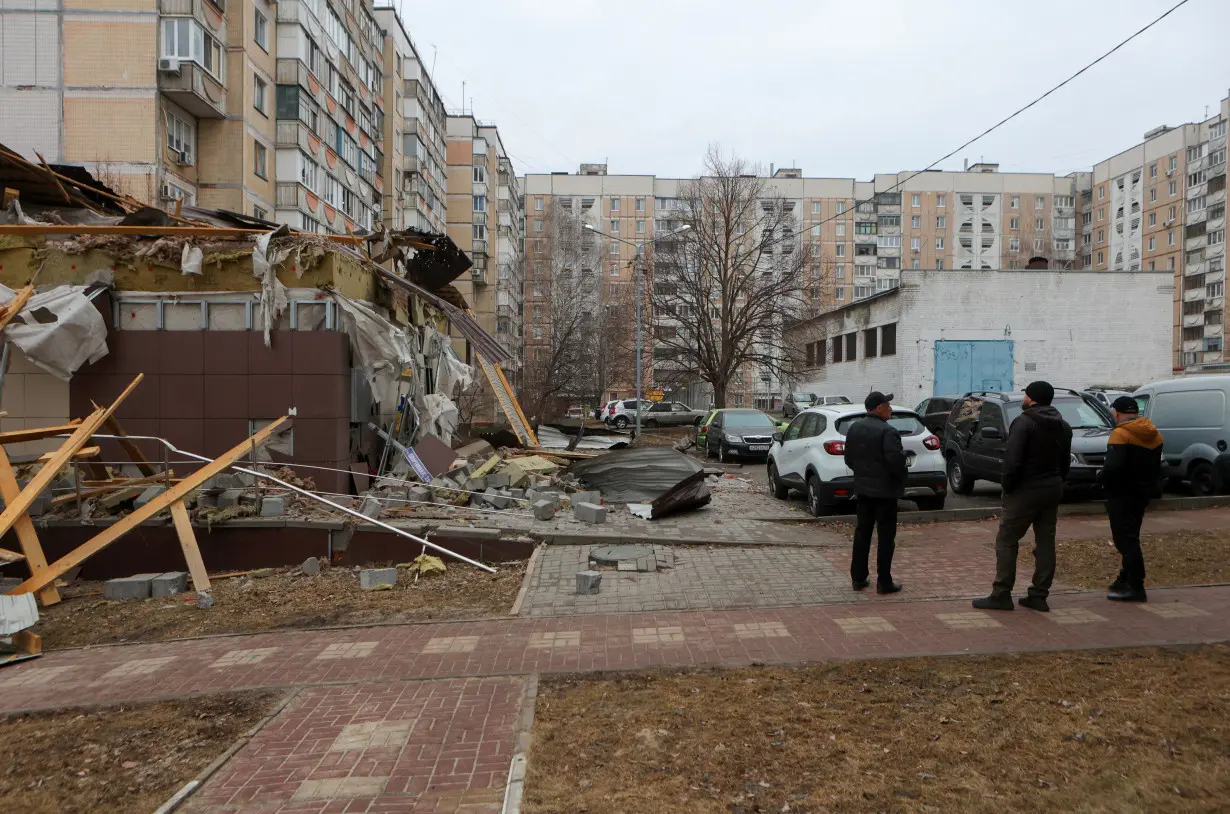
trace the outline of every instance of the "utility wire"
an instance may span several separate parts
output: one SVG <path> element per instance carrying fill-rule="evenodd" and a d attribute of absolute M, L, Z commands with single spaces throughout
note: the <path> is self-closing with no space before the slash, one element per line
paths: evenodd
<path fill-rule="evenodd" d="M 1068 77 L 1042 94 L 980 133 L 920 170 L 913 172 L 904 179 L 899 180 L 887 189 L 875 194 L 870 198 L 863 200 L 852 199 L 854 209 L 865 203 L 873 203 L 878 195 L 894 191 L 917 176 L 930 170 L 983 138 L 1038 104 L 1100 63 L 1182 7 L 1191 0 L 1180 0 L 1176 4 L 1156 18 Z M 845 216 L 845 211 L 808 225 L 819 226 Z"/>

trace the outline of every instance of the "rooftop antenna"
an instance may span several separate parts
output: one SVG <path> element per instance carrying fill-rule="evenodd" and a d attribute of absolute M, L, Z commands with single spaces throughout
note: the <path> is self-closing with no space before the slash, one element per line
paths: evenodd
<path fill-rule="evenodd" d="M 433 77 L 433 83 L 434 81 L 434 71 L 436 66 L 436 62 L 438 54 L 438 50 L 436 45 L 432 43 L 433 53 L 433 59 L 431 69 L 431 77 Z"/>
<path fill-rule="evenodd" d="M 463 116 L 465 114 L 466 94 L 466 83 L 463 79 L 462 88 L 462 94 L 461 98 L 462 104 L 462 108 L 461 112 Z"/>

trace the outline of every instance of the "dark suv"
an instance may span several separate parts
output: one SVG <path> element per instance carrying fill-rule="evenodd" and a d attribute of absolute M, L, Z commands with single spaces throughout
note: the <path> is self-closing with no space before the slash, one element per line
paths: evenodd
<path fill-rule="evenodd" d="M 964 495 L 971 494 L 976 480 L 987 480 L 1000 484 L 1009 426 L 1021 414 L 1023 393 L 975 392 L 955 400 L 944 431 L 944 451 L 951 491 Z M 1107 441 L 1114 425 L 1093 398 L 1077 391 L 1057 390 L 1053 404 L 1073 430 L 1072 459 L 1066 487 L 1070 491 L 1095 489 L 1097 473 L 1105 462 Z"/>

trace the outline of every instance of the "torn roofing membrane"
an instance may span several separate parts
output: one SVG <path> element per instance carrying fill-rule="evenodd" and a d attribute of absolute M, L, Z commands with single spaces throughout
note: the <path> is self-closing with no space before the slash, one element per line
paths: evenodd
<path fill-rule="evenodd" d="M 650 503 L 673 489 L 683 481 L 703 472 L 703 467 L 698 461 L 669 447 L 648 447 L 641 449 L 614 450 L 589 460 L 574 463 L 569 471 L 587 487 L 600 490 L 607 502 Z"/>

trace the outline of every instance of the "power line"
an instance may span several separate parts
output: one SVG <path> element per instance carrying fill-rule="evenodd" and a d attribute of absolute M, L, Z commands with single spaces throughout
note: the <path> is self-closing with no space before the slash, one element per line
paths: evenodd
<path fill-rule="evenodd" d="M 919 175 L 925 173 L 1001 127 L 1036 105 L 1100 63 L 1189 2 L 1191 0 L 1180 0 L 1175 5 L 1095 59 L 1044 93 L 922 169 L 912 173 L 904 179 L 899 180 L 890 187 L 864 200 L 852 199 L 854 209 L 865 203 L 874 203 L 876 195 L 893 191 Z M 843 212 L 809 225 L 819 226 L 845 216 Z"/>

